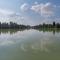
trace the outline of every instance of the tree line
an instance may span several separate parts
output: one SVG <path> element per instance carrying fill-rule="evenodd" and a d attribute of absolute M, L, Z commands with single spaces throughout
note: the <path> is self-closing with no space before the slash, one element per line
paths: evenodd
<path fill-rule="evenodd" d="M 0 21 L 0 29 L 29 29 L 30 27 L 31 26 L 27 25 L 18 24 L 14 22 L 11 22 L 7 23 L 5 22 L 1 23 Z"/>
<path fill-rule="evenodd" d="M 1 23 L 0 21 L 0 29 L 31 29 L 29 28 L 35 29 L 48 28 L 60 28 L 60 23 L 53 22 L 52 24 L 45 24 L 45 23 L 34 26 L 26 25 L 18 24 L 14 22 L 5 23 L 7 22 Z"/>
<path fill-rule="evenodd" d="M 36 29 L 43 28 L 60 28 L 60 23 L 53 22 L 52 24 L 45 24 L 45 23 L 34 26 L 32 28 Z"/>

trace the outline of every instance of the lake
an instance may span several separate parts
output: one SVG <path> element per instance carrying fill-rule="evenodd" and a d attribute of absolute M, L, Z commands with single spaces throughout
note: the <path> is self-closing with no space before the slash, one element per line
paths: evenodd
<path fill-rule="evenodd" d="M 30 29 L 31 30 L 0 30 L 0 60 L 60 60 L 60 32 L 58 31 L 53 31 L 55 30 L 51 31 L 46 31 Z"/>

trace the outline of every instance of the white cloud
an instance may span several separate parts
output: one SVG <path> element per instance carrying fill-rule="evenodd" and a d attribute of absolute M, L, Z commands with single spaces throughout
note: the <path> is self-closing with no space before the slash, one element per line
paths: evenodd
<path fill-rule="evenodd" d="M 52 4 L 48 2 L 49 3 L 43 4 L 44 3 L 34 5 L 31 7 L 31 11 L 32 10 L 40 14 L 42 15 L 40 16 L 50 16 L 54 15 L 54 12 L 55 8 L 53 4 L 52 6 Z"/>
<path fill-rule="evenodd" d="M 21 13 L 17 13 L 9 10 L 1 9 L 0 7 L 0 22 L 11 22 L 9 21 L 16 22 L 22 24 L 23 24 L 24 17 L 23 17 L 19 15 Z"/>
<path fill-rule="evenodd" d="M 5 22 L 10 21 L 10 17 L 8 16 L 11 16 L 15 14 L 16 13 L 7 9 L 4 9 L 0 8 L 0 20 L 1 22 Z"/>
<path fill-rule="evenodd" d="M 0 8 L 0 16 L 7 16 L 13 14 L 14 14 L 14 12 L 9 10 L 3 9 Z"/>
<path fill-rule="evenodd" d="M 26 3 L 22 4 L 20 7 L 21 11 L 27 11 L 29 9 L 29 5 Z"/>
<path fill-rule="evenodd" d="M 34 1 L 34 4 L 38 4 L 37 0 L 35 3 Z"/>
<path fill-rule="evenodd" d="M 16 22 L 20 24 L 26 24 L 27 25 L 28 24 L 28 25 L 35 25 L 35 24 L 43 23 L 43 22 L 53 21 L 53 19 L 50 19 L 50 16 L 52 16 L 53 17 L 53 15 L 55 15 L 56 12 L 58 12 L 59 9 L 58 8 L 60 8 L 60 6 L 57 6 L 50 3 L 48 2 L 47 3 L 41 3 L 39 4 L 39 2 L 34 2 L 33 5 L 29 5 L 29 4 L 25 3 L 20 6 L 20 9 L 21 9 L 21 13 L 17 13 L 6 9 L 2 9 L 0 8 L 0 21 L 2 21 L 2 22 L 9 22 L 10 21 Z M 37 17 L 37 15 L 34 15 L 34 13 L 38 13 L 39 16 Z M 25 15 L 24 12 L 28 12 L 28 14 Z M 33 14 L 34 16 L 29 15 L 29 13 Z M 34 17 L 33 19 L 32 17 Z M 56 18 L 55 20 L 57 20 Z M 31 12 L 34 12 L 34 13 Z M 39 14 L 41 14 L 39 15 Z M 40 16 L 40 15 L 42 15 Z M 47 18 L 47 17 L 49 17 Z M 35 19 L 35 18 L 37 18 Z M 57 10 L 57 11 L 56 11 Z M 29 11 L 29 12 L 28 11 Z M 22 12 L 23 12 L 23 13 Z M 22 13 L 22 14 L 21 14 Z M 22 15 L 22 16 L 21 15 Z M 36 16 L 36 17 L 35 16 Z M 49 18 L 49 19 L 48 18 Z"/>

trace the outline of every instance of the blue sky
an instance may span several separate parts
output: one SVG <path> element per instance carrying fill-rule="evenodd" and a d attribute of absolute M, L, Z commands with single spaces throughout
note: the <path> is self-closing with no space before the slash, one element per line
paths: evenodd
<path fill-rule="evenodd" d="M 20 24 L 24 24 L 28 25 L 26 24 L 32 25 L 36 25 L 41 23 L 45 23 L 43 22 L 48 23 L 52 23 L 53 21 L 60 22 L 60 0 L 0 0 L 0 21 L 3 22 L 7 22 L 11 21 L 16 22 Z"/>

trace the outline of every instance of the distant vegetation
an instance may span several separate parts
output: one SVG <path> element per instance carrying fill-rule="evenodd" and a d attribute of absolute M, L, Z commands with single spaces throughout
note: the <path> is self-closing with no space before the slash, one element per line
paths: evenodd
<path fill-rule="evenodd" d="M 36 29 L 53 29 L 51 28 L 55 29 L 60 28 L 60 24 L 58 23 L 53 22 L 52 24 L 45 24 L 45 23 L 34 26 L 27 25 L 23 25 L 11 22 L 9 23 L 5 23 L 7 22 L 1 23 L 0 21 L 0 29 L 31 29 L 29 28 Z"/>
<path fill-rule="evenodd" d="M 28 25 L 21 25 L 20 23 L 20 25 L 16 23 L 11 22 L 9 23 L 5 23 L 7 22 L 1 23 L 0 21 L 0 29 L 29 29 L 31 27 Z"/>
<path fill-rule="evenodd" d="M 55 29 L 60 28 L 60 23 L 56 23 L 54 22 L 51 24 L 45 24 L 45 23 L 37 25 L 32 27 L 34 29 Z"/>
<path fill-rule="evenodd" d="M 27 30 L 30 29 L 35 29 L 39 31 L 48 32 L 53 32 L 54 35 L 56 31 L 57 32 L 59 33 L 60 31 L 60 24 L 58 23 L 53 22 L 52 24 L 45 24 L 45 23 L 34 26 L 26 25 L 19 24 L 11 22 L 7 23 L 6 22 L 2 23 L 0 21 L 0 35 L 2 33 L 6 33 L 10 32 L 10 34 L 12 34 L 18 31 L 23 31 L 27 29 Z"/>

